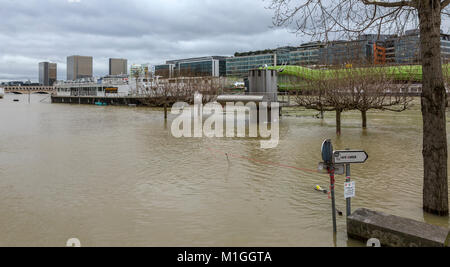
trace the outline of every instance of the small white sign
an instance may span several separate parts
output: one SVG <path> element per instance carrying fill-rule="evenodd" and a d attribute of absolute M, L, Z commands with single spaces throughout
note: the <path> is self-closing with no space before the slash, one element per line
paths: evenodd
<path fill-rule="evenodd" d="M 352 198 L 354 198 L 356 196 L 355 187 L 356 183 L 354 182 L 346 182 L 344 186 L 344 191 L 345 199 Z"/>
<path fill-rule="evenodd" d="M 345 150 L 343 151 L 335 151 L 334 154 L 334 163 L 339 164 L 344 164 L 361 163 L 365 163 L 367 160 L 369 156 L 368 155 L 365 151 L 357 151 Z"/>

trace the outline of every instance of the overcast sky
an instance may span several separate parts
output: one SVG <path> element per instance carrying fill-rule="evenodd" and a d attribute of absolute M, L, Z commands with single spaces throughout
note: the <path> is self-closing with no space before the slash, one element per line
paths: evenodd
<path fill-rule="evenodd" d="M 269 1 L 257 0 L 0 0 L 0 80 L 38 80 L 38 63 L 43 61 L 58 62 L 58 79 L 66 79 L 66 57 L 70 55 L 94 56 L 94 75 L 98 76 L 108 74 L 108 57 L 127 58 L 129 65 L 142 63 L 159 64 L 171 59 L 213 55 L 231 56 L 236 52 L 272 48 L 288 45 L 297 45 L 308 40 L 283 29 L 271 27 L 273 11 L 267 9 Z"/>
<path fill-rule="evenodd" d="M 0 0 L 0 80 L 38 80 L 38 63 L 42 61 L 58 62 L 58 79 L 66 79 L 66 57 L 70 55 L 94 56 L 94 76 L 103 75 L 108 73 L 108 58 L 112 57 L 127 58 L 129 64 L 142 63 L 161 64 L 168 60 L 188 57 L 214 55 L 232 55 L 237 51 L 272 48 L 287 45 L 297 45 L 301 43 L 300 37 L 285 30 L 272 28 L 272 11 L 266 9 L 267 3 L 260 0 L 20 0 Z"/>

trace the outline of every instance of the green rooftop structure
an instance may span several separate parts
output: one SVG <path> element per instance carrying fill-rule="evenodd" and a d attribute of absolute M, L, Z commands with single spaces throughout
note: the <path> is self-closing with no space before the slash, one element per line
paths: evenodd
<path fill-rule="evenodd" d="M 404 65 L 400 66 L 375 67 L 357 68 L 327 69 L 315 69 L 299 66 L 271 66 L 267 69 L 277 70 L 280 78 L 279 81 L 279 88 L 283 90 L 288 90 L 293 89 L 294 86 L 290 80 L 282 77 L 292 77 L 296 78 L 296 81 L 311 81 L 329 79 L 344 78 L 349 75 L 359 75 L 363 76 L 372 75 L 384 75 L 392 80 L 400 82 L 404 81 L 421 82 L 422 78 L 422 66 L 418 65 Z M 450 76 L 450 64 L 443 65 L 444 73 Z"/>

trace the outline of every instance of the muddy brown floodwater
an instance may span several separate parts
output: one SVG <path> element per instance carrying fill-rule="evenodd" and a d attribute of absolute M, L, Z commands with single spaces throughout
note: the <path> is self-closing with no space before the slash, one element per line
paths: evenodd
<path fill-rule="evenodd" d="M 280 128 L 281 141 L 277 149 L 261 150 L 258 139 L 175 139 L 169 131 L 173 115 L 165 124 L 161 110 L 142 108 L 82 106 L 49 103 L 48 96 L 32 96 L 30 105 L 27 96 L 6 96 L 0 103 L 0 246 L 64 246 L 69 238 L 75 237 L 81 240 L 82 246 L 333 246 L 330 201 L 326 195 L 314 191 L 315 185 L 328 186 L 329 178 L 325 175 L 299 170 L 304 169 L 315 170 L 320 160 L 320 145 L 324 139 L 332 138 L 336 149 L 365 149 L 371 157 L 365 165 L 353 165 L 352 172 L 357 190 L 352 208 L 364 207 L 448 227 L 449 219 L 425 215 L 422 210 L 421 116 L 418 109 L 402 113 L 378 112 L 369 114 L 369 130 L 363 131 L 360 127 L 359 113 L 345 113 L 343 120 L 343 137 L 336 139 L 333 114 L 328 114 L 324 121 L 309 116 L 282 118 Z M 337 246 L 360 246 L 365 244 L 346 239 L 345 217 L 338 217 Z M 337 181 L 337 207 L 345 212 L 343 190 L 344 176 L 338 176 Z M 224 151 L 234 156 L 227 157 L 216 151 Z M 268 161 L 281 164 L 276 166 L 262 163 Z M 294 166 L 300 169 L 286 168 L 279 165 Z M 17 97 L 21 102 L 12 102 Z"/>

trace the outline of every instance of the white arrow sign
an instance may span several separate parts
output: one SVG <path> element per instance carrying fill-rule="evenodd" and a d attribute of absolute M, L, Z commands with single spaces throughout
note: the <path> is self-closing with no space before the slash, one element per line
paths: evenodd
<path fill-rule="evenodd" d="M 362 163 L 366 162 L 369 156 L 368 155 L 365 151 L 345 150 L 343 151 L 335 151 L 334 154 L 334 163 L 337 164 L 345 164 L 358 163 Z"/>

